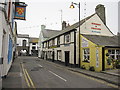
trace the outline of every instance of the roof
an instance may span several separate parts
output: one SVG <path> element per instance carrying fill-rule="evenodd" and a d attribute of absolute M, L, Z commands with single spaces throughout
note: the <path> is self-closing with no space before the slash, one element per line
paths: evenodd
<path fill-rule="evenodd" d="M 18 34 L 18 38 L 29 38 L 29 35 L 27 34 Z"/>
<path fill-rule="evenodd" d="M 55 30 L 46 29 L 42 30 L 42 31 L 44 39 L 45 38 L 49 38 L 53 36 L 54 35 L 59 34 L 57 33 L 61 31 L 59 30 Z"/>
<path fill-rule="evenodd" d="M 54 34 L 48 39 L 44 41 L 47 41 L 48 40 L 56 37 L 67 32 L 74 30 L 78 27 L 79 27 L 79 22 L 78 22 L 74 24 L 70 26 L 69 26 L 64 29 L 60 31 L 58 32 L 60 33 Z M 86 18 L 80 21 L 80 25 L 82 25 L 85 21 L 89 19 L 97 13 L 92 14 L 91 16 L 89 16 Z M 48 34 L 47 33 L 47 35 L 48 35 Z"/>
<path fill-rule="evenodd" d="M 29 39 L 29 43 L 38 43 L 39 38 L 30 37 Z"/>
<path fill-rule="evenodd" d="M 92 42 L 98 45 L 109 46 L 119 46 L 118 43 L 118 36 L 104 36 L 92 35 L 88 35 L 82 34 L 82 36 L 83 36 Z"/>

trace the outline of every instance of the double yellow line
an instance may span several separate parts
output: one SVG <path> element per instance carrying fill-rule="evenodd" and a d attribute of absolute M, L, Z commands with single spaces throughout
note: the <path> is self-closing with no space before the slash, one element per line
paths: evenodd
<path fill-rule="evenodd" d="M 35 86 L 29 74 L 28 75 L 28 71 L 25 69 L 23 64 L 21 64 L 22 69 L 25 80 L 29 88 L 35 88 Z"/>

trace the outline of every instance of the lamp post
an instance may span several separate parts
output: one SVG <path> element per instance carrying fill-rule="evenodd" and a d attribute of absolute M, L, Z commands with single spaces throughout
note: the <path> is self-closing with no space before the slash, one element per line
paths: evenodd
<path fill-rule="evenodd" d="M 77 5 L 79 9 L 79 24 L 78 22 L 79 30 L 79 48 L 78 46 L 79 50 L 79 66 L 78 64 L 79 68 L 81 66 L 81 62 L 80 55 L 81 57 L 80 53 L 81 49 L 80 51 L 81 47 L 81 43 L 80 32 L 80 2 L 78 3 L 73 3 L 72 1 L 70 8 L 74 8 L 76 7 L 73 5 Z"/>

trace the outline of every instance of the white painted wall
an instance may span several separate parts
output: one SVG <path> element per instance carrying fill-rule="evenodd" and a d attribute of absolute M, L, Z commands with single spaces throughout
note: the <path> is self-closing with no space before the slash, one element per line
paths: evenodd
<path fill-rule="evenodd" d="M 97 14 L 96 14 L 88 20 L 81 26 L 80 31 L 82 34 L 86 34 L 97 35 L 109 36 L 113 36 L 113 35 L 104 24 L 101 20 Z M 101 30 L 94 30 L 90 28 L 95 26 L 90 23 L 94 23 L 101 24 L 101 26 L 97 26 L 97 28 L 101 28 Z M 78 28 L 77 29 L 78 31 Z"/>
<path fill-rule="evenodd" d="M 35 50 L 38 50 L 38 43 L 35 44 L 37 45 L 34 45 L 32 43 L 28 44 L 30 45 L 29 48 L 30 46 L 29 50 L 29 54 L 33 54 L 31 52 L 33 45 L 35 47 Z"/>
<path fill-rule="evenodd" d="M 27 38 L 19 38 L 18 36 L 17 41 L 18 46 L 22 46 L 23 40 L 26 40 L 26 46 L 29 46 L 29 39 Z"/>

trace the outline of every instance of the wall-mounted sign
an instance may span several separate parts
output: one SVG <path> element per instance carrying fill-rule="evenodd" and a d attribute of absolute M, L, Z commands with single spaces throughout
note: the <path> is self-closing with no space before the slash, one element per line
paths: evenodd
<path fill-rule="evenodd" d="M 96 67 L 99 67 L 99 55 L 98 48 L 96 48 Z"/>
<path fill-rule="evenodd" d="M 23 5 L 16 4 L 15 7 L 15 14 L 14 19 L 25 20 L 26 18 L 25 19 L 26 13 L 26 7 L 27 6 Z"/>
<path fill-rule="evenodd" d="M 92 25 L 91 29 L 97 30 L 101 30 L 101 24 L 95 23 L 91 23 Z"/>
<path fill-rule="evenodd" d="M 82 47 L 88 47 L 88 41 L 86 39 L 82 38 Z"/>

